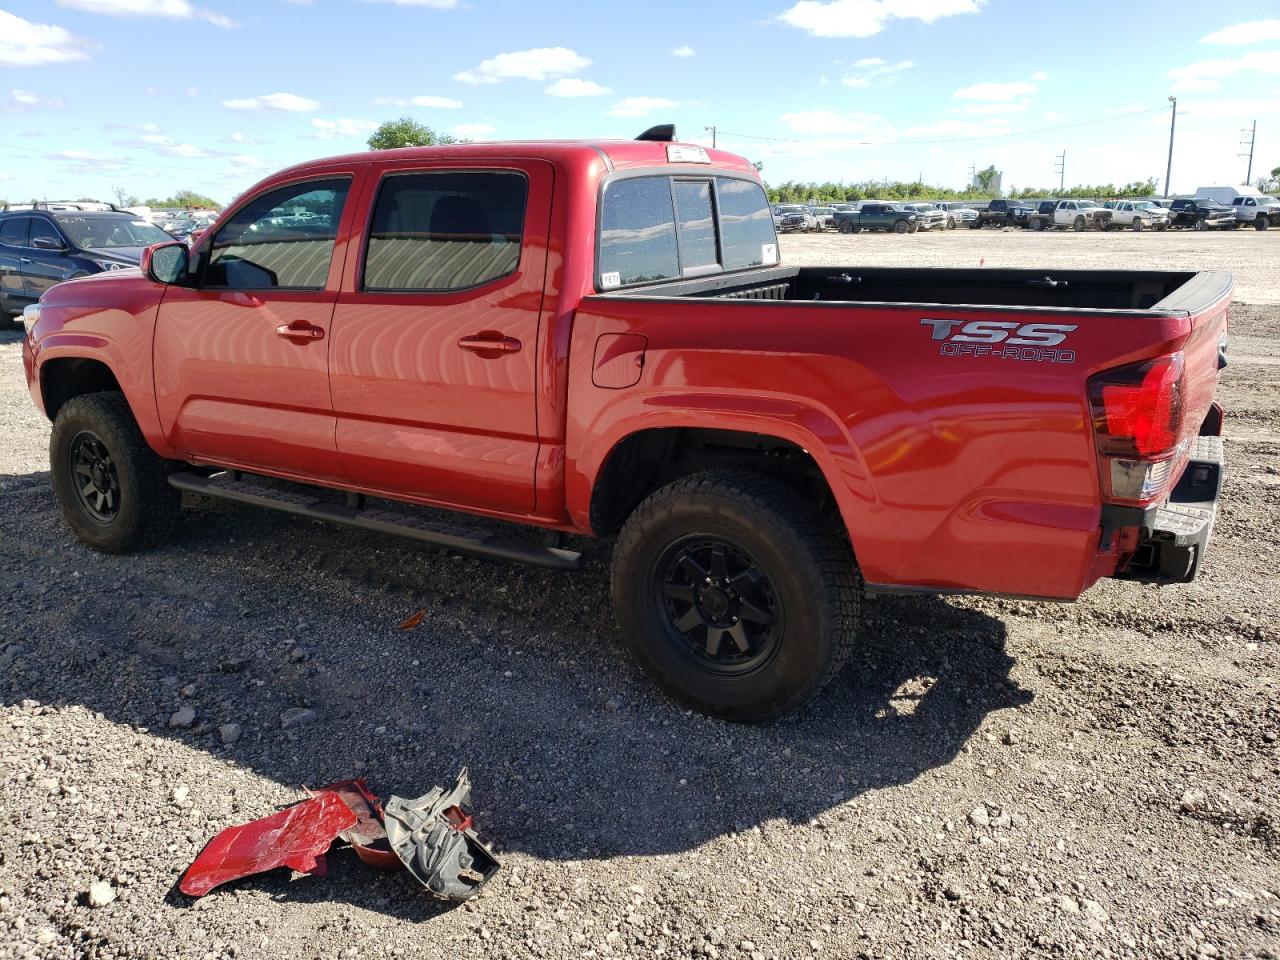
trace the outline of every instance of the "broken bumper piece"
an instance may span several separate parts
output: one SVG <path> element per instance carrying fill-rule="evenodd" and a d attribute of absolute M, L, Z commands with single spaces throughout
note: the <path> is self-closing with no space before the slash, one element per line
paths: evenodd
<path fill-rule="evenodd" d="M 386 806 L 384 823 L 389 843 L 411 874 L 435 896 L 460 902 L 476 894 L 499 869 L 499 863 L 488 848 L 476 836 L 470 811 L 471 789 L 468 773 L 464 767 L 452 789 L 446 793 L 440 786 L 413 801 L 392 796 Z"/>
<path fill-rule="evenodd" d="M 449 793 L 438 787 L 417 800 L 389 799 L 386 810 L 362 779 L 341 781 L 310 792 L 310 798 L 262 819 L 223 830 L 209 842 L 183 876 L 178 889 L 197 898 L 228 882 L 281 867 L 320 876 L 326 873 L 325 854 L 338 839 L 352 848 L 363 863 L 384 870 L 407 869 L 435 896 L 458 903 L 475 895 L 500 867 L 490 850 L 476 836 L 470 812 L 470 784 L 465 767 Z"/>

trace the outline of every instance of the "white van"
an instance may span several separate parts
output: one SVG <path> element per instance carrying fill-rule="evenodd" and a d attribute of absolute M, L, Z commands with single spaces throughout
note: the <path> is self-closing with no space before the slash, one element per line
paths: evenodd
<path fill-rule="evenodd" d="M 1195 198 L 1210 198 L 1228 206 L 1232 205 L 1234 200 L 1239 197 L 1261 197 L 1260 191 L 1248 185 L 1238 186 L 1212 186 L 1198 187 L 1195 194 Z"/>

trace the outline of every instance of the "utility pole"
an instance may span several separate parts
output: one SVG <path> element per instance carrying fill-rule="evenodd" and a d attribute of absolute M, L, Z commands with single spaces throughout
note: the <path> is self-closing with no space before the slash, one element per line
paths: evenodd
<path fill-rule="evenodd" d="M 1055 164 L 1055 171 L 1059 173 L 1060 179 L 1060 193 L 1064 191 L 1065 187 L 1065 162 L 1066 150 L 1064 148 L 1062 153 L 1056 157 Z"/>
<path fill-rule="evenodd" d="M 971 188 L 976 186 L 976 164 L 971 164 L 971 165 L 968 171 L 968 183 Z"/>
<path fill-rule="evenodd" d="M 713 125 L 704 127 L 704 130 L 711 133 L 712 137 L 712 145 L 713 149 L 716 148 L 717 142 L 717 127 Z"/>
<path fill-rule="evenodd" d="M 1174 142 L 1174 136 L 1176 124 L 1176 116 L 1177 100 L 1175 96 L 1169 95 L 1168 100 L 1172 105 L 1171 124 L 1170 129 L 1168 159 L 1164 197 L 1168 198 L 1170 194 L 1171 172 Z"/>
<path fill-rule="evenodd" d="M 1241 140 L 1241 147 L 1248 145 L 1248 164 L 1246 176 L 1244 183 L 1246 185 L 1250 184 L 1254 145 L 1256 138 L 1256 129 L 1257 121 L 1255 120 L 1250 131 L 1242 130 L 1242 135 L 1248 133 L 1248 140 Z M 1243 157 L 1247 155 L 1242 153 L 1238 156 Z"/>

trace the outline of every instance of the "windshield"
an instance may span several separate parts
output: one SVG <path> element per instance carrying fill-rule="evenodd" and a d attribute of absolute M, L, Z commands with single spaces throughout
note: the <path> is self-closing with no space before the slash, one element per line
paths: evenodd
<path fill-rule="evenodd" d="M 778 212 L 786 214 L 797 213 L 803 214 L 805 212 L 805 208 L 797 205 L 785 205 L 777 207 Z"/>
<path fill-rule="evenodd" d="M 1080 209 L 1084 209 L 1099 208 L 1098 204 L 1092 201 L 1086 200 L 1081 200 L 1077 202 Z"/>
<path fill-rule="evenodd" d="M 168 234 L 147 222 L 126 217 L 106 216 L 83 217 L 59 216 L 56 221 L 75 246 L 86 249 L 100 249 L 142 247 L 171 240 Z"/>

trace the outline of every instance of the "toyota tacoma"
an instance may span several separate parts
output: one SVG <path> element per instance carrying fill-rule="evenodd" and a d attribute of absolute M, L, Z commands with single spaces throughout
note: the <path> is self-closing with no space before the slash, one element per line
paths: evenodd
<path fill-rule="evenodd" d="M 1197 575 L 1215 518 L 1222 469 L 1222 409 L 1212 401 L 1224 359 L 1231 279 L 1227 272 L 785 266 L 757 171 L 742 157 L 675 141 L 669 127 L 630 141 L 462 144 L 353 154 L 291 166 L 246 191 L 192 248 L 169 241 L 146 249 L 141 266 L 57 284 L 25 311 L 24 367 L 34 402 L 51 420 L 52 490 L 71 533 L 93 549 L 119 554 L 157 544 L 174 526 L 185 491 L 460 550 L 570 570 L 581 562 L 570 534 L 612 539 L 612 594 L 622 637 L 659 683 L 683 704 L 735 721 L 763 720 L 794 710 L 836 674 L 857 642 L 865 594 L 996 594 L 1070 601 L 1103 577 L 1178 584 Z M 511 523 L 464 522 L 429 507 Z"/>

